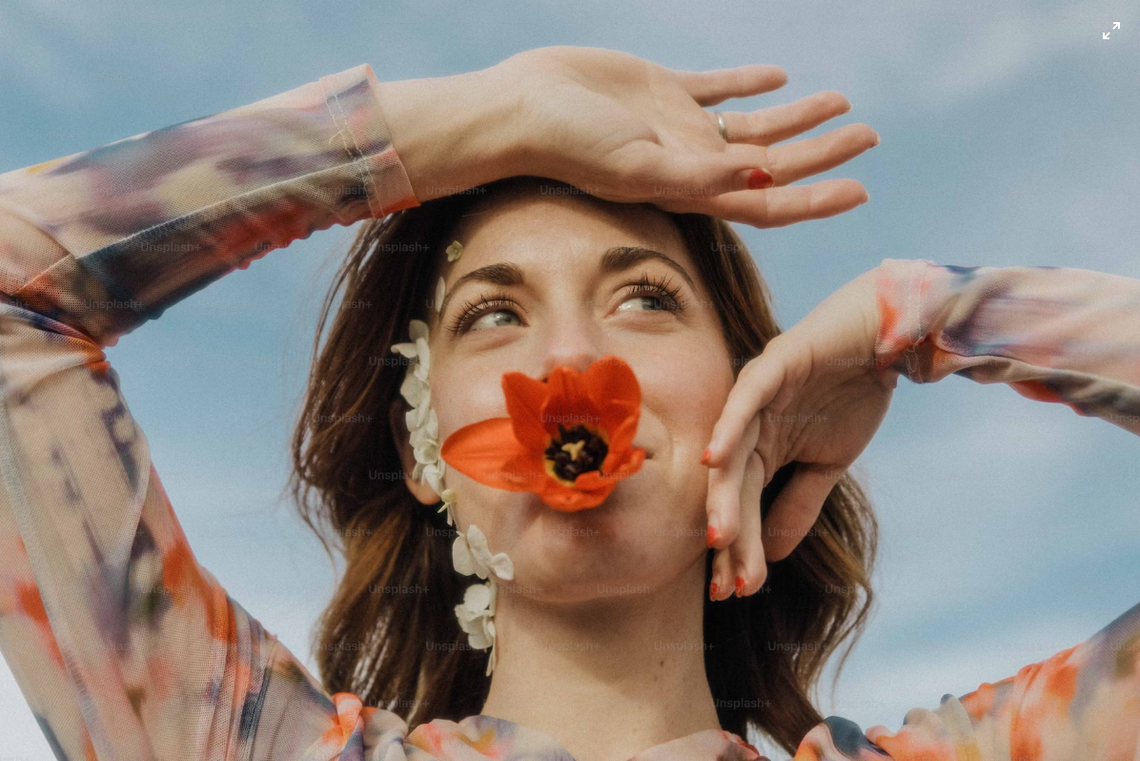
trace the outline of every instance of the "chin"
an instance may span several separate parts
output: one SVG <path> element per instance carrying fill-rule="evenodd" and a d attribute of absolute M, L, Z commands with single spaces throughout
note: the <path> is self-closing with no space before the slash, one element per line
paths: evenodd
<path fill-rule="evenodd" d="M 669 572 L 667 565 L 683 565 L 684 550 L 654 538 L 654 530 L 661 522 L 662 505 L 672 504 L 671 496 L 661 494 L 660 483 L 643 480 L 638 483 L 623 480 L 599 507 L 572 512 L 562 512 L 546 506 L 534 495 L 528 495 L 527 511 L 533 511 L 532 519 L 512 555 L 516 560 L 516 583 L 548 601 L 571 602 L 614 596 L 625 590 L 648 590 Z"/>

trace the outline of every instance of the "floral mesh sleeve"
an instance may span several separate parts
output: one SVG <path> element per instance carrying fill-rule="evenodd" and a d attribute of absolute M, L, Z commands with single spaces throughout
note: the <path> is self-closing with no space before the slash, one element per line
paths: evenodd
<path fill-rule="evenodd" d="M 875 354 L 878 366 L 919 383 L 934 382 L 954 373 L 981 383 L 1004 382 L 1029 399 L 1065 404 L 1081 415 L 1097 417 L 1140 435 L 1140 280 L 1079 269 L 1048 267 L 1001 268 L 942 266 L 927 261 L 886 259 L 878 269 L 878 305 L 881 323 Z M 1082 643 L 961 697 L 945 695 L 937 709 L 912 708 L 897 733 L 878 725 L 864 732 L 850 720 L 832 716 L 811 730 L 800 745 L 794 761 L 893 759 L 897 761 L 1132 761 L 1140 757 L 1140 603 Z"/>
<path fill-rule="evenodd" d="M 1066 404 L 1079 414 L 1098 417 L 1133 433 L 1140 433 L 1140 280 L 1087 270 L 1055 267 L 964 267 L 935 264 L 927 261 L 885 259 L 878 269 L 878 297 L 881 325 L 876 350 L 878 365 L 891 368 L 918 383 L 934 382 L 954 373 L 980 383 L 1006 383 L 1029 399 Z"/>
<path fill-rule="evenodd" d="M 323 759 L 362 740 L 366 715 L 371 739 L 404 729 L 397 716 L 325 694 L 298 661 L 233 600 L 195 559 L 149 457 L 146 438 L 132 417 L 102 349 L 185 297 L 273 250 L 335 224 L 344 225 L 418 204 L 389 138 L 372 69 L 362 65 L 250 105 L 192 120 L 0 176 L 0 648 L 54 752 L 60 759 Z M 32 730 L 0 719 L 1 735 Z"/>

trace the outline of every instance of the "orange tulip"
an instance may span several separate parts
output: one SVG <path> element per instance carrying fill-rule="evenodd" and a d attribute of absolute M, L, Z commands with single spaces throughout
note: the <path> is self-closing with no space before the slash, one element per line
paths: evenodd
<path fill-rule="evenodd" d="M 504 490 L 534 492 L 550 508 L 571 512 L 601 505 L 620 480 L 638 471 L 645 458 L 645 449 L 631 447 L 640 415 L 640 388 L 630 366 L 617 356 L 607 356 L 594 361 L 584 373 L 568 367 L 555 367 L 546 383 L 517 372 L 504 372 L 502 382 L 509 417 L 488 419 L 459 429 L 447 438 L 439 452 L 444 462 L 478 482 Z"/>

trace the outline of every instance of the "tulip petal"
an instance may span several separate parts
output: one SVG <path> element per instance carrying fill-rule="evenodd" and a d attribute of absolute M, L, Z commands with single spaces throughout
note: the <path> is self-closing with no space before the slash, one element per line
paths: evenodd
<path fill-rule="evenodd" d="M 527 455 L 514 436 L 510 418 L 492 418 L 466 426 L 448 436 L 440 451 L 441 458 L 454 469 L 483 484 L 511 491 L 529 491 L 526 484 L 510 477 L 513 472 L 507 466 L 521 454 Z"/>
<path fill-rule="evenodd" d="M 630 416 L 621 421 L 616 427 L 607 430 L 608 442 L 608 452 L 601 469 L 604 473 L 608 473 L 615 469 L 620 462 L 627 457 L 630 446 L 636 434 L 638 420 L 635 416 Z"/>
<path fill-rule="evenodd" d="M 631 367 L 619 357 L 609 355 L 593 362 L 584 374 L 584 382 L 592 401 L 601 414 L 608 416 L 632 409 L 639 410 L 641 403 L 641 395 L 638 383 Z"/>
<path fill-rule="evenodd" d="M 549 444 L 549 435 L 542 419 L 543 408 L 547 401 L 550 390 L 546 384 L 518 372 L 508 372 L 503 374 L 502 383 L 508 413 L 512 421 L 515 438 L 524 446 L 533 449 L 543 449 Z"/>

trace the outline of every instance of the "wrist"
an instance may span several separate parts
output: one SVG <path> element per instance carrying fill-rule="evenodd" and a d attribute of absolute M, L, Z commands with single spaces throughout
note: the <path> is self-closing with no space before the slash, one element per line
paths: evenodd
<path fill-rule="evenodd" d="M 482 184 L 518 173 L 516 140 L 507 125 L 513 125 L 515 93 L 495 66 L 484 70 L 443 77 L 383 82 L 379 86 L 379 96 L 394 148 L 405 168 L 417 199 L 421 202 L 457 193 Z"/>

